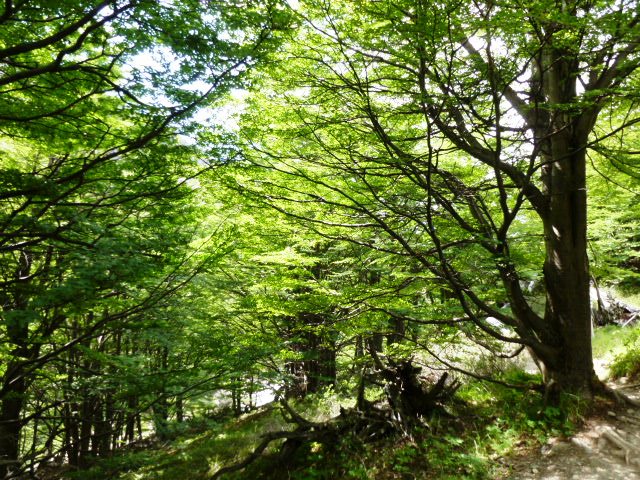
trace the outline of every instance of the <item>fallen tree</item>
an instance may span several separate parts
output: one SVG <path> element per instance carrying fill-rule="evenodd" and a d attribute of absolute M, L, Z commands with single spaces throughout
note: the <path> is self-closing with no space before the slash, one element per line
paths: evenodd
<path fill-rule="evenodd" d="M 457 380 L 450 381 L 448 373 L 443 373 L 436 382 L 429 384 L 419 375 L 421 368 L 413 364 L 412 360 L 404 360 L 398 363 L 386 358 L 385 363 L 374 353 L 376 369 L 371 375 L 374 382 L 379 385 L 378 377 L 383 383 L 387 401 L 369 402 L 364 400 L 364 378 L 359 389 L 358 400 L 355 408 L 347 409 L 341 408 L 339 415 L 324 422 L 315 422 L 302 417 L 283 397 L 279 400 L 285 420 L 296 427 L 291 430 L 285 430 L 268 432 L 262 435 L 262 439 L 252 453 L 239 462 L 222 468 L 213 475 L 212 479 L 217 479 L 226 474 L 243 469 L 260 458 L 265 450 L 274 442 L 283 440 L 276 455 L 276 465 L 287 464 L 300 448 L 311 443 L 335 447 L 344 436 L 351 436 L 363 442 L 372 442 L 393 435 L 407 435 L 409 425 L 418 422 L 436 412 L 444 412 L 443 404 L 452 398 L 460 384 Z"/>

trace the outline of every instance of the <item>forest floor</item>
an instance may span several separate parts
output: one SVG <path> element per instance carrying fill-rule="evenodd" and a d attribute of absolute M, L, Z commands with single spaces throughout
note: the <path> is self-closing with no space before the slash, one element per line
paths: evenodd
<path fill-rule="evenodd" d="M 640 480 L 640 409 L 620 406 L 609 408 L 605 407 L 586 420 L 578 432 L 569 438 L 553 438 L 540 448 L 523 451 L 508 460 L 510 472 L 501 478 L 521 480 Z M 640 400 L 640 384 L 627 385 L 620 383 L 610 385 L 615 389 L 636 400 Z"/>
<path fill-rule="evenodd" d="M 540 397 L 482 382 L 468 382 L 459 392 L 461 401 L 451 406 L 450 415 L 433 419 L 427 427 L 417 430 L 411 438 L 394 438 L 371 444 L 355 443 L 346 438 L 332 449 L 315 443 L 302 450 L 286 469 L 273 469 L 275 446 L 248 468 L 230 475 L 229 479 L 322 479 L 345 478 L 363 480 L 472 480 L 640 480 L 640 410 L 617 404 L 611 400 L 597 399 L 595 408 L 579 422 L 578 407 L 568 418 L 551 408 L 547 410 Z M 161 441 L 152 438 L 140 445 L 124 449 L 116 456 L 99 461 L 93 468 L 76 472 L 58 468 L 46 475 L 43 468 L 38 478 L 84 480 L 207 480 L 222 467 L 244 459 L 260 442 L 264 433 L 290 428 L 276 405 L 268 405 L 237 418 L 195 418 L 189 422 L 173 425 L 171 440 Z M 635 330 L 612 326 L 600 329 L 594 338 L 594 367 L 600 379 L 608 378 L 611 363 L 626 347 Z M 319 422 L 335 417 L 342 407 L 354 406 L 333 391 L 315 397 L 311 396 L 294 406 L 306 418 Z M 631 398 L 640 401 L 640 382 L 636 380 L 607 384 Z M 535 364 L 523 357 L 516 365 L 516 380 L 535 372 Z"/>
<path fill-rule="evenodd" d="M 496 448 L 491 455 L 485 455 L 484 466 L 474 473 L 473 468 L 436 472 L 432 462 L 437 459 L 443 464 L 449 456 L 457 462 L 469 462 L 471 458 L 468 444 L 460 445 L 461 451 L 456 453 L 449 444 L 437 451 L 426 464 L 408 453 L 430 453 L 409 441 L 385 445 L 373 445 L 366 461 L 374 466 L 360 475 L 351 475 L 347 478 L 390 479 L 436 479 L 554 480 L 640 480 L 640 409 L 617 405 L 609 401 L 599 401 L 597 410 L 589 415 L 571 437 L 552 437 L 542 446 L 527 435 L 521 436 L 509 450 L 500 454 Z M 265 431 L 281 430 L 285 425 L 274 407 L 267 407 L 235 420 L 211 426 L 199 434 L 191 433 L 170 442 L 153 443 L 146 448 L 124 452 L 124 456 L 103 461 L 93 469 L 77 472 L 68 476 L 59 471 L 39 478 L 85 480 L 173 480 L 180 478 L 187 480 L 207 479 L 222 466 L 245 457 Z M 325 461 L 318 457 L 316 464 L 304 469 L 306 460 L 301 459 L 301 470 L 292 476 L 273 476 L 261 471 L 264 465 L 257 462 L 252 470 L 238 474 L 232 478 L 342 478 L 333 476 L 311 476 L 326 468 Z M 640 384 L 609 384 L 634 399 L 640 400 Z M 605 437 L 612 432 L 630 444 L 626 452 L 620 450 Z M 317 412 L 313 417 L 333 417 L 336 411 Z M 346 462 L 352 461 L 364 452 L 358 451 L 347 455 Z M 314 405 L 307 405 L 305 412 L 309 415 Z M 441 442 L 435 445 L 430 441 L 430 448 L 445 445 Z M 445 430 L 444 437 L 456 435 Z"/>

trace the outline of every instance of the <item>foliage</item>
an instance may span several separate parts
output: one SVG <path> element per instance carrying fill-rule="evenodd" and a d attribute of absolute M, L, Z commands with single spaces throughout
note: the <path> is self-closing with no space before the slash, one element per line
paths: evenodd
<path fill-rule="evenodd" d="M 238 181 L 239 186 L 324 238 L 361 246 L 406 269 L 394 281 L 398 293 L 414 280 L 428 292 L 440 290 L 451 299 L 444 319 L 455 318 L 465 335 L 501 354 L 505 343 L 526 345 L 546 368 L 546 384 L 588 395 L 593 391 L 588 296 L 590 278 L 587 267 L 587 158 L 629 160 L 626 147 L 634 137 L 636 115 L 624 92 L 635 89 L 637 63 L 613 45 L 628 45 L 635 15 L 628 3 L 613 7 L 581 2 L 549 5 L 479 4 L 437 5 L 423 1 L 362 2 L 359 7 L 311 1 L 300 3 L 299 24 L 278 60 L 255 77 L 262 89 L 251 93 L 239 130 L 250 172 Z M 383 313 L 427 323 L 436 319 L 433 296 L 412 303 L 409 311 L 392 304 Z M 536 280 L 546 301 L 543 313 L 522 285 Z M 494 317 L 504 328 L 487 325 L 486 317 Z M 604 51 L 595 47 L 608 38 Z M 596 68 L 606 57 L 608 68 Z"/>
<path fill-rule="evenodd" d="M 114 448 L 142 433 L 142 412 L 150 416 L 161 435 L 173 404 L 178 418 L 183 415 L 183 398 L 221 376 L 221 366 L 210 363 L 202 371 L 196 357 L 190 357 L 184 333 L 185 323 L 174 317 L 188 308 L 178 307 L 177 296 L 198 273 L 213 266 L 229 249 L 224 233 L 205 243 L 198 224 L 205 214 L 194 198 L 200 179 L 212 168 L 193 141 L 202 133 L 202 126 L 192 118 L 198 109 L 242 84 L 246 71 L 274 43 L 277 30 L 286 28 L 287 16 L 278 2 L 264 2 L 249 9 L 243 2 L 210 3 L 194 2 L 104 2 L 4 2 L 0 16 L 3 66 L 0 81 L 0 153 L 0 200 L 0 365 L 0 477 L 16 475 L 54 456 L 65 457 L 72 466 L 84 465 L 92 457 L 108 455 Z M 201 354 L 223 349 L 220 333 L 209 340 Z"/>
<path fill-rule="evenodd" d="M 636 327 L 632 332 L 627 335 L 625 341 L 624 340 L 625 351 L 615 356 L 610 366 L 610 374 L 612 378 L 630 377 L 634 379 L 640 377 L 640 328 Z"/>
<path fill-rule="evenodd" d="M 460 402 L 448 406 L 459 421 L 434 416 L 408 438 L 366 445 L 349 436 L 334 445 L 311 444 L 290 467 L 290 478 L 488 478 L 495 458 L 512 453 L 519 441 L 536 445 L 551 435 L 567 435 L 584 406 L 569 393 L 588 398 L 593 388 L 588 303 L 589 272 L 601 285 L 614 285 L 632 297 L 639 282 L 637 165 L 638 13 L 633 2 L 462 2 L 450 4 L 418 0 L 331 2 L 322 0 L 249 2 L 66 0 L 58 2 L 4 2 L 0 10 L 0 399 L 0 478 L 18 476 L 57 460 L 78 471 L 75 478 L 202 478 L 253 449 L 263 430 L 285 426 L 269 408 L 243 418 L 261 390 L 280 391 L 313 418 L 330 418 L 342 404 L 375 402 L 386 396 L 375 378 L 376 361 L 417 361 L 427 377 L 448 369 L 504 384 L 467 382 Z M 634 330 L 613 364 L 614 375 L 634 375 L 640 367 L 638 333 Z M 547 378 L 523 374 L 507 358 L 516 348 L 526 348 L 546 366 Z M 595 354 L 613 353 L 620 331 L 603 328 L 593 343 Z M 508 384 L 557 386 L 546 405 L 541 395 L 506 388 Z M 267 475 L 278 459 L 270 457 L 235 477 Z"/>
<path fill-rule="evenodd" d="M 633 173 L 633 164 L 628 165 L 631 171 L 620 171 L 614 160 L 604 159 L 597 156 L 592 160 L 593 172 L 589 180 L 589 187 L 591 192 L 590 207 L 590 250 L 593 274 L 606 284 L 615 286 L 621 295 L 635 295 L 639 281 L 638 259 L 640 248 L 635 224 L 639 214 L 638 207 L 637 174 Z"/>
<path fill-rule="evenodd" d="M 636 327 L 621 327 L 617 325 L 610 325 L 595 329 L 594 334 L 593 349 L 594 357 L 608 362 L 612 360 L 614 356 L 621 354 L 626 349 L 626 345 L 629 343 L 630 337 L 634 336 L 638 328 Z"/>

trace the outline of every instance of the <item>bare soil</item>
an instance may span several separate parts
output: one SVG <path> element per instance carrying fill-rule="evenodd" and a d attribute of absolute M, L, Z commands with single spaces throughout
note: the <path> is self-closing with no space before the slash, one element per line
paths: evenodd
<path fill-rule="evenodd" d="M 606 407 L 584 423 L 578 433 L 567 439 L 552 439 L 539 450 L 524 452 L 515 458 L 502 461 L 509 472 L 499 478 L 518 480 L 640 480 L 640 409 L 623 406 Z M 640 383 L 610 385 L 635 400 L 640 400 Z"/>

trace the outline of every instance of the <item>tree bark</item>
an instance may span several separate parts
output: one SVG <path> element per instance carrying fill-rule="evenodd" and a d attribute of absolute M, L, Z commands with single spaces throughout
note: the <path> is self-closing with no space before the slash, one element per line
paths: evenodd
<path fill-rule="evenodd" d="M 587 249 L 585 163 L 584 153 L 577 153 L 554 163 L 550 166 L 554 192 L 549 196 L 550 204 L 549 214 L 544 223 L 546 257 L 544 267 L 544 277 L 546 289 L 545 320 L 556 334 L 554 345 L 558 353 L 556 357 L 545 362 L 545 382 L 551 390 L 568 391 L 591 396 L 594 376 L 591 339 L 591 322 Z"/>
<path fill-rule="evenodd" d="M 543 191 L 547 200 L 547 209 L 539 213 L 544 227 L 545 247 L 544 278 L 546 293 L 545 322 L 555 338 L 544 338 L 545 343 L 551 344 L 557 354 L 543 359 L 544 367 L 543 373 L 548 393 L 555 396 L 557 392 L 570 392 L 587 398 L 593 395 L 594 379 L 591 338 L 591 319 L 589 290 L 590 280 L 587 250 L 586 148 L 588 132 L 578 127 L 589 116 L 595 117 L 591 110 L 571 111 L 577 101 L 576 90 L 578 63 L 574 53 L 550 44 L 542 53 L 542 83 L 546 102 L 551 108 L 549 113 L 542 113 L 544 129 L 537 132 L 538 144 L 541 154 Z"/>
<path fill-rule="evenodd" d="M 12 362 L 8 365 L 3 384 L 3 396 L 0 408 L 0 478 L 4 478 L 12 471 L 13 467 L 19 467 L 19 443 L 22 426 L 21 417 L 27 385 L 20 362 Z"/>

